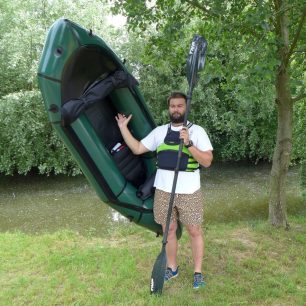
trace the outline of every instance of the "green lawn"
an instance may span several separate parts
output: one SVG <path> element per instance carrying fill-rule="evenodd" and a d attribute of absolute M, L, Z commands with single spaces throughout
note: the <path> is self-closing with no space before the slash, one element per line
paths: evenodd
<path fill-rule="evenodd" d="M 106 237 L 85 236 L 72 231 L 61 231 L 51 234 L 25 234 L 20 232 L 0 233 L 0 305 L 214 305 L 306 305 L 306 217 L 290 217 L 291 231 L 272 228 L 264 221 L 248 221 L 229 223 L 212 223 L 205 226 L 206 246 L 204 265 L 207 283 L 206 289 L 192 290 L 192 261 L 188 238 L 185 232 L 180 242 L 179 258 L 180 276 L 164 286 L 163 296 L 150 296 L 149 291 L 150 274 L 154 262 L 161 249 L 161 239 L 131 223 L 121 223 L 112 227 Z"/>

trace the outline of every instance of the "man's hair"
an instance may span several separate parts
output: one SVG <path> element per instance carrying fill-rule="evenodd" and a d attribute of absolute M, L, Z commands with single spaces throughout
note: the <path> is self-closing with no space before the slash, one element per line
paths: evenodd
<path fill-rule="evenodd" d="M 170 100 L 176 98 L 184 98 L 186 103 L 187 103 L 187 97 L 183 92 L 175 91 L 171 93 L 167 99 L 167 103 L 169 107 L 170 104 Z"/>

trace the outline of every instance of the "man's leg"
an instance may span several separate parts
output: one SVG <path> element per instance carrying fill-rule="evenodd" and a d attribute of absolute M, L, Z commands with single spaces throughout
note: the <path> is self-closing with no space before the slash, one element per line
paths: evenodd
<path fill-rule="evenodd" d="M 202 264 L 204 253 L 204 241 L 202 231 L 202 229 L 200 225 L 185 225 L 186 228 L 189 234 L 191 241 L 192 252 L 194 263 L 194 272 L 202 273 Z"/>
<path fill-rule="evenodd" d="M 177 261 L 177 240 L 176 236 L 177 224 L 177 213 L 176 209 L 173 209 L 172 214 L 171 220 L 167 237 L 166 249 L 167 263 L 167 267 L 171 269 L 166 269 L 165 276 L 165 281 L 167 281 L 174 277 L 178 276 Z M 168 213 L 169 205 L 170 193 L 169 193 L 156 189 L 155 192 L 153 210 L 154 208 L 154 218 L 156 223 L 162 224 L 163 233 L 165 231 L 166 223 Z"/>
<path fill-rule="evenodd" d="M 197 289 L 205 286 L 205 282 L 202 273 L 202 264 L 204 252 L 204 241 L 201 227 L 203 220 L 203 199 L 201 190 L 200 189 L 192 194 L 186 194 L 180 195 L 180 200 L 177 206 L 179 216 L 181 221 L 185 226 L 189 235 L 191 242 L 192 253 L 194 262 L 194 271 L 193 288 Z"/>
<path fill-rule="evenodd" d="M 167 267 L 170 267 L 174 272 L 177 268 L 177 250 L 178 246 L 176 234 L 177 226 L 177 221 L 173 221 L 170 225 L 168 234 L 166 247 L 167 263 Z M 163 229 L 163 233 L 165 230 L 165 225 L 162 225 Z"/>

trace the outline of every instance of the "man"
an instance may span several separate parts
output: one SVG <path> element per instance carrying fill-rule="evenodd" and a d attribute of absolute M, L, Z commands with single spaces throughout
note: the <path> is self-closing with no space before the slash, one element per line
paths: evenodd
<path fill-rule="evenodd" d="M 191 246 L 194 263 L 194 277 L 193 286 L 195 289 L 205 286 L 202 270 L 202 263 L 204 251 L 204 241 L 201 226 L 203 219 L 203 200 L 200 185 L 200 178 L 199 165 L 209 167 L 213 159 L 212 146 L 205 131 L 202 127 L 188 122 L 187 127 L 183 127 L 184 115 L 186 111 L 187 101 L 186 95 L 180 92 L 173 92 L 167 99 L 169 111 L 170 123 L 165 125 L 159 126 L 152 131 L 143 139 L 139 141 L 132 136 L 127 126 L 133 115 L 126 116 L 122 114 L 118 114 L 116 118 L 118 125 L 125 142 L 134 154 L 138 155 L 150 151 L 157 151 L 157 171 L 154 186 L 156 187 L 154 201 L 154 218 L 156 222 L 162 225 L 163 231 L 165 231 L 166 222 L 176 163 L 178 150 L 180 139 L 183 139 L 184 143 L 183 153 L 176 188 L 171 220 L 166 248 L 167 260 L 167 268 L 165 276 L 165 282 L 178 276 L 177 252 L 178 246 L 176 235 L 177 221 L 180 220 L 184 225 L 189 235 L 191 242 Z"/>

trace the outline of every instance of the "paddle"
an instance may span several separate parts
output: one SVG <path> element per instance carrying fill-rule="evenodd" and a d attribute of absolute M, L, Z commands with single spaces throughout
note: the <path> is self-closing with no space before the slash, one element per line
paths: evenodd
<path fill-rule="evenodd" d="M 163 236 L 162 245 L 162 249 L 155 262 L 152 272 L 151 277 L 150 290 L 151 294 L 161 294 L 163 289 L 165 272 L 167 263 L 166 250 L 167 239 L 170 225 L 171 214 L 173 206 L 174 199 L 179 170 L 179 167 L 181 159 L 183 146 L 184 144 L 182 138 L 179 147 L 178 156 L 174 176 L 169 204 L 165 229 Z M 187 104 L 186 111 L 184 117 L 184 121 L 183 125 L 186 126 L 191 102 L 192 92 L 197 82 L 198 75 L 197 74 L 199 70 L 203 69 L 205 62 L 205 58 L 207 46 L 207 41 L 202 37 L 196 34 L 193 39 L 187 59 L 187 77 L 189 88 L 187 98 Z"/>

